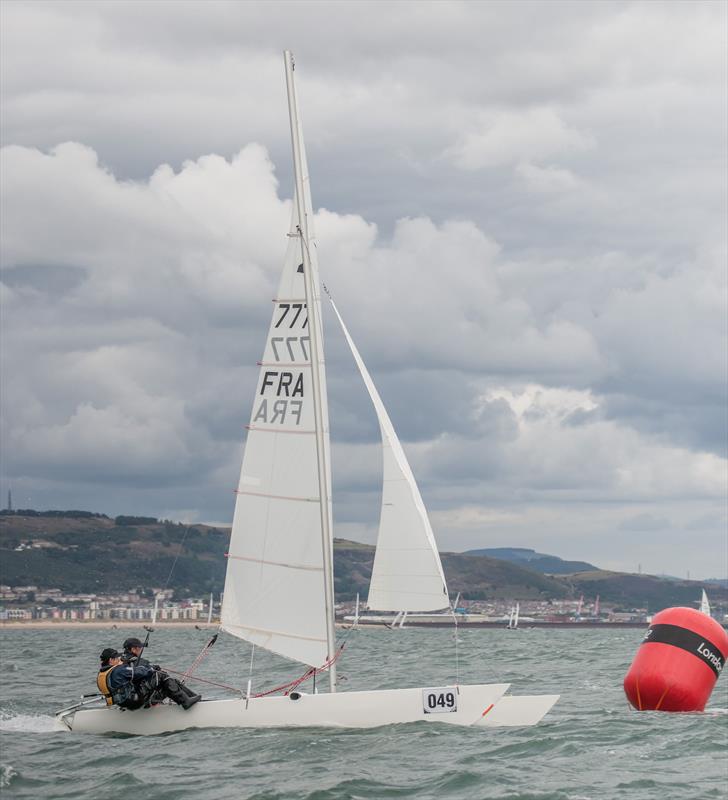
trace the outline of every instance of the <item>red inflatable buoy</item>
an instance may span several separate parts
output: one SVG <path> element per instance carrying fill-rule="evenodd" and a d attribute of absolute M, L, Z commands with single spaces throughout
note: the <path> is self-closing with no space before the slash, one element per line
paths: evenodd
<path fill-rule="evenodd" d="M 663 610 L 653 618 L 632 664 L 624 680 L 624 689 L 630 704 L 638 710 L 683 711 L 703 711 L 728 655 L 728 635 L 721 625 L 705 614 L 690 608 L 677 607 Z"/>

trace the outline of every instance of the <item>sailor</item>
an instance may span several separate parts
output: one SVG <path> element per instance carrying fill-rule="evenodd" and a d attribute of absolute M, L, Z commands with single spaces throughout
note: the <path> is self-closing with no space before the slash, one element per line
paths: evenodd
<path fill-rule="evenodd" d="M 160 702 L 166 696 L 187 710 L 202 698 L 183 684 L 170 677 L 160 669 L 144 664 L 125 663 L 115 648 L 105 648 L 100 655 L 101 665 L 97 678 L 97 686 L 106 699 L 107 705 L 119 705 L 122 709 L 132 710 L 150 706 Z"/>
<path fill-rule="evenodd" d="M 148 660 L 141 657 L 143 651 L 145 646 L 141 640 L 135 637 L 130 637 L 125 640 L 123 644 L 123 651 L 122 660 L 127 663 L 132 663 L 136 666 L 152 666 Z"/>

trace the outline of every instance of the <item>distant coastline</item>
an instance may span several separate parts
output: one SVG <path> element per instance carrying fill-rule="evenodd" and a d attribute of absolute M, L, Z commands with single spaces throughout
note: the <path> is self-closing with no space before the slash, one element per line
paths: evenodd
<path fill-rule="evenodd" d="M 0 632 L 6 631 L 32 629 L 39 630 L 82 629 L 95 630 L 142 629 L 146 623 L 131 620 L 94 620 L 90 621 L 78 620 L 20 620 L 22 621 L 0 621 Z M 521 631 L 530 628 L 603 628 L 607 629 L 626 628 L 645 628 L 647 623 L 637 622 L 534 622 L 520 626 Z M 176 621 L 158 621 L 152 626 L 156 628 L 177 629 L 188 629 L 194 627 L 200 629 L 217 629 L 220 625 L 203 623 L 192 620 L 180 620 Z M 505 622 L 488 621 L 490 622 L 459 622 L 459 629 L 490 628 L 506 628 Z M 449 622 L 415 622 L 406 624 L 403 629 L 416 628 L 453 628 L 453 623 Z M 385 629 L 390 627 L 379 623 L 364 623 L 359 625 L 359 629 Z M 351 623 L 345 623 L 337 620 L 336 627 L 346 629 L 351 628 Z"/>
<path fill-rule="evenodd" d="M 0 621 L 0 631 L 6 631 L 28 629 L 62 629 L 77 628 L 102 630 L 125 629 L 143 629 L 146 623 L 140 621 L 126 620 L 93 620 L 89 621 L 77 620 L 23 620 L 19 621 Z M 196 627 L 202 629 L 216 629 L 219 625 L 202 623 L 192 620 L 180 620 L 178 621 L 159 621 L 154 623 L 153 628 L 185 628 Z"/>
<path fill-rule="evenodd" d="M 145 627 L 142 623 L 128 620 L 112 621 L 76 621 L 27 620 L 21 621 L 0 622 L 0 632 L 19 630 L 51 630 L 74 629 L 101 630 L 128 629 L 139 629 Z M 632 628 L 647 629 L 648 622 L 548 622 L 538 621 L 519 626 L 519 631 L 535 628 L 562 629 L 601 629 L 608 630 Z M 213 630 L 219 628 L 218 624 L 199 623 L 191 620 L 155 622 L 153 628 L 180 629 L 192 628 Z M 461 622 L 458 629 L 506 629 L 505 622 L 479 622 L 465 623 Z M 437 629 L 454 627 L 450 622 L 423 622 L 421 623 L 407 623 L 403 629 L 417 628 Z M 359 629 L 389 629 L 385 624 L 360 624 Z M 336 628 L 351 629 L 351 623 L 343 623 L 337 620 Z M 723 628 L 728 628 L 724 623 Z"/>
<path fill-rule="evenodd" d="M 182 616 L 206 621 L 212 592 L 215 615 L 219 610 L 219 593 L 224 585 L 230 530 L 221 526 L 189 525 L 137 515 L 108 516 L 88 510 L 0 510 L 0 556 L 3 566 L 0 582 L 0 621 L 11 621 L 15 611 L 32 609 L 31 617 L 83 615 L 87 621 L 97 620 L 107 609 L 115 613 L 104 615 L 132 622 L 151 619 L 154 596 L 164 594 L 157 618 L 172 622 Z M 702 591 L 706 591 L 717 618 L 728 613 L 728 584 L 605 571 L 586 561 L 571 561 L 525 548 L 487 548 L 473 552 L 440 554 L 448 585 L 462 594 L 467 611 L 507 618 L 512 603 L 520 600 L 522 616 L 548 617 L 559 615 L 572 617 L 597 616 L 628 615 L 638 621 L 669 606 L 697 607 Z M 337 600 L 352 605 L 357 594 L 366 598 L 375 554 L 372 545 L 336 538 L 334 548 Z M 121 547 L 115 558 L 109 559 L 109 540 Z"/>

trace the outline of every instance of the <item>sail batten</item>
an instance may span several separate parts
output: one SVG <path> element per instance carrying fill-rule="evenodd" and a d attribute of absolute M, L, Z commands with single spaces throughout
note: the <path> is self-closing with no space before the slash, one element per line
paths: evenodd
<path fill-rule="evenodd" d="M 260 497 L 271 498 L 279 500 L 285 500 L 295 502 L 310 502 L 319 503 L 321 498 L 313 497 L 297 497 L 277 494 L 254 492 L 246 490 L 241 490 L 239 489 L 234 491 L 236 495 L 247 495 L 255 497 Z"/>
<path fill-rule="evenodd" d="M 300 564 L 295 564 L 273 561 L 262 559 L 258 559 L 228 554 L 228 558 L 271 566 L 275 566 L 288 569 L 298 570 L 319 571 L 323 571 L 322 567 Z"/>
<path fill-rule="evenodd" d="M 265 433 L 287 434 L 311 435 L 315 435 L 315 430 L 277 430 L 273 428 L 266 428 L 258 426 L 247 425 L 245 430 L 253 430 Z"/>
<path fill-rule="evenodd" d="M 237 628 L 237 630 L 250 632 L 252 634 L 263 634 L 269 636 L 273 636 L 291 639 L 319 642 L 325 642 L 325 639 L 322 639 L 314 637 L 309 637 L 291 633 L 268 629 L 252 628 L 248 626 L 236 625 L 231 626 L 224 626 L 223 629 L 230 633 L 229 627 Z"/>

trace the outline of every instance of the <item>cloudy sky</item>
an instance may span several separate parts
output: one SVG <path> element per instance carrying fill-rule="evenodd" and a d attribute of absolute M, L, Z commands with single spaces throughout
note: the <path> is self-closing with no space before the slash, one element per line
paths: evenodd
<path fill-rule="evenodd" d="M 3 2 L 1 8 L 2 152 L 2 502 L 11 488 L 15 507 L 70 508 L 229 523 L 255 379 L 286 243 L 292 175 L 282 50 L 293 50 L 311 173 L 321 270 L 382 395 L 417 475 L 441 549 L 518 545 L 618 569 L 704 578 L 727 576 L 728 292 L 726 281 L 727 5 L 723 2 L 172 2 Z M 341 337 L 327 317 L 336 535 L 373 542 L 378 518 L 380 460 L 376 419 Z"/>

